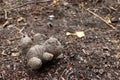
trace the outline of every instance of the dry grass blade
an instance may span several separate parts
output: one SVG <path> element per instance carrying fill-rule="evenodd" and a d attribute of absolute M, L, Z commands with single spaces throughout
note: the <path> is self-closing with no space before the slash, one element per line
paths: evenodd
<path fill-rule="evenodd" d="M 11 10 L 23 7 L 29 4 L 41 3 L 50 2 L 52 0 L 40 0 L 36 1 L 37 2 L 33 1 L 27 2 L 21 5 L 10 9 Z"/>
<path fill-rule="evenodd" d="M 100 16 L 92 11 L 88 9 L 87 9 L 82 5 L 79 6 L 81 7 L 87 11 L 100 19 L 104 22 L 110 27 L 115 30 L 118 30 L 112 25 L 108 23 L 110 22 L 108 22 Z"/>

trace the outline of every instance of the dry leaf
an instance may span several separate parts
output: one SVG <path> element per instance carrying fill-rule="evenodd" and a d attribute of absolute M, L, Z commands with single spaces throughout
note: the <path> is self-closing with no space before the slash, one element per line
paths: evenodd
<path fill-rule="evenodd" d="M 23 17 L 19 17 L 17 20 L 17 22 L 25 21 L 24 20 L 24 18 Z"/>
<path fill-rule="evenodd" d="M 75 35 L 80 38 L 83 37 L 85 37 L 85 33 L 82 31 L 79 31 L 75 32 Z"/>
<path fill-rule="evenodd" d="M 74 33 L 66 32 L 67 37 L 68 36 L 73 34 Z"/>
<path fill-rule="evenodd" d="M 120 45 L 119 46 L 118 44 L 117 49 L 120 49 Z"/>
<path fill-rule="evenodd" d="M 115 44 L 119 42 L 119 40 L 109 40 L 114 44 Z"/>
<path fill-rule="evenodd" d="M 20 55 L 20 53 L 18 52 L 14 53 L 12 53 L 11 56 L 16 57 Z"/>
<path fill-rule="evenodd" d="M 55 6 L 60 6 L 60 0 L 53 0 L 52 4 L 50 5 Z"/>
<path fill-rule="evenodd" d="M 80 38 L 83 37 L 85 37 L 85 33 L 82 31 L 77 31 L 73 33 L 67 32 L 66 31 L 66 35 L 69 36 L 70 35 L 75 37 L 76 36 Z"/>
<path fill-rule="evenodd" d="M 5 50 L 3 50 L 1 54 L 4 55 L 8 55 L 6 54 L 5 54 Z"/>
<path fill-rule="evenodd" d="M 118 59 L 120 59 L 120 53 L 118 53 L 114 56 Z"/>
<path fill-rule="evenodd" d="M 109 23 L 111 23 L 111 17 L 112 16 L 108 15 L 105 17 L 105 21 Z"/>
<path fill-rule="evenodd" d="M 39 15 L 40 14 L 40 10 L 39 9 L 35 9 L 32 13 L 32 15 Z"/>

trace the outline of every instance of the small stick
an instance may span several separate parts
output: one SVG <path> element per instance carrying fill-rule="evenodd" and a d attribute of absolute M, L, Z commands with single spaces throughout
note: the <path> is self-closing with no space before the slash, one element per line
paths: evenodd
<path fill-rule="evenodd" d="M 88 9 L 87 9 L 81 5 L 80 6 L 87 11 L 100 19 L 107 24 L 107 25 L 115 30 L 117 30 L 114 26 L 110 24 L 104 19 L 97 14 Z"/>
<path fill-rule="evenodd" d="M 82 49 L 83 53 L 86 53 L 84 54 L 88 55 L 90 54 L 86 51 L 84 50 L 86 49 Z"/>
<path fill-rule="evenodd" d="M 21 29 L 20 29 L 15 26 L 14 25 L 14 29 L 18 30 L 19 32 L 17 33 L 21 33 L 19 34 L 24 35 L 24 33 L 22 33 L 22 32 L 24 28 L 24 27 Z"/>
<path fill-rule="evenodd" d="M 72 70 L 70 73 L 68 73 L 66 80 L 69 80 L 70 75 L 74 73 Z"/>
<path fill-rule="evenodd" d="M 22 31 L 26 28 L 24 27 L 18 31 L 20 32 L 18 33 L 22 33 Z"/>
<path fill-rule="evenodd" d="M 4 9 L 5 15 L 5 19 L 8 19 L 8 16 L 7 11 L 8 10 Z"/>
<path fill-rule="evenodd" d="M 36 3 L 34 4 L 38 3 L 42 3 L 52 1 L 50 0 L 39 0 L 37 1 L 27 2 L 21 5 L 14 8 L 11 8 L 10 10 L 18 8 L 25 6 L 29 4 L 33 4 Z"/>
<path fill-rule="evenodd" d="M 64 69 L 58 80 L 61 80 L 61 78 L 67 70 L 68 69 Z"/>

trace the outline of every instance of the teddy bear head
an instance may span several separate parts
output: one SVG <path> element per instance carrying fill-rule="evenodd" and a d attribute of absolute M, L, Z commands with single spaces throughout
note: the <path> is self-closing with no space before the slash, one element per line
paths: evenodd
<path fill-rule="evenodd" d="M 63 49 L 63 46 L 61 44 L 58 40 L 58 39 L 51 37 L 49 39 L 45 41 L 43 45 L 45 46 L 46 50 L 46 52 L 52 53 L 53 54 L 55 58 L 59 56 L 61 53 Z"/>

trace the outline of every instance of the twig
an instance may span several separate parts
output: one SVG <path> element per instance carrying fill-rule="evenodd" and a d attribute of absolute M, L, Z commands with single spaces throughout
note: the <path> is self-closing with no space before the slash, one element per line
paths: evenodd
<path fill-rule="evenodd" d="M 48 73 L 49 79 L 50 80 L 52 80 L 53 79 L 50 73 Z"/>
<path fill-rule="evenodd" d="M 21 5 L 14 8 L 11 8 L 10 10 L 18 8 L 25 6 L 29 4 L 42 3 L 48 2 L 52 0 L 38 0 L 35 2 L 36 1 L 28 2 L 27 2 Z"/>
<path fill-rule="evenodd" d="M 89 53 L 84 49 L 82 49 L 83 53 L 86 53 L 84 54 L 89 55 Z"/>
<path fill-rule="evenodd" d="M 64 69 L 64 70 L 60 76 L 58 80 L 61 80 L 61 78 L 63 75 L 67 70 L 68 69 Z"/>
<path fill-rule="evenodd" d="M 24 27 L 21 29 L 20 29 L 15 26 L 14 29 L 18 30 L 19 32 L 18 33 L 22 34 L 20 35 L 24 35 L 26 34 L 22 33 L 22 31 L 24 28 Z"/>
<path fill-rule="evenodd" d="M 20 32 L 18 33 L 22 33 L 22 31 L 26 28 L 24 27 L 18 31 Z"/>
<path fill-rule="evenodd" d="M 21 38 L 22 37 L 19 37 L 10 39 L 8 40 L 11 41 L 20 40 Z"/>
<path fill-rule="evenodd" d="M 110 22 L 108 22 L 97 14 L 90 10 L 85 8 L 84 6 L 80 5 L 81 7 L 87 11 L 100 19 L 104 22 L 110 27 L 115 30 L 118 30 L 112 25 L 108 23 Z"/>
<path fill-rule="evenodd" d="M 5 19 L 8 19 L 8 16 L 7 11 L 8 10 L 4 9 L 5 15 Z"/>
<path fill-rule="evenodd" d="M 72 70 L 70 73 L 68 73 L 66 80 L 69 80 L 70 75 L 74 73 Z"/>

